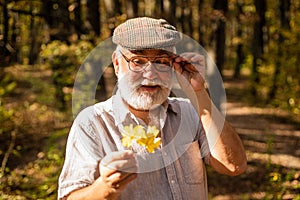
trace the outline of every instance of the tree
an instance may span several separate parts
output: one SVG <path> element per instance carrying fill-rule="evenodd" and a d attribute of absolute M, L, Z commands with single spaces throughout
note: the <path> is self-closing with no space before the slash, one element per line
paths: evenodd
<path fill-rule="evenodd" d="M 221 74 L 222 74 L 224 64 L 225 60 L 225 52 L 226 28 L 226 19 L 228 8 L 228 0 L 214 0 L 214 4 L 213 6 L 214 8 L 218 14 L 219 15 L 217 21 L 217 28 L 215 32 L 216 46 L 216 64 Z"/>
<path fill-rule="evenodd" d="M 76 33 L 78 37 L 79 39 L 80 37 L 83 32 L 83 28 L 82 26 L 83 22 L 82 17 L 81 0 L 74 0 L 73 4 L 74 10 L 74 18 L 73 22 Z"/>
<path fill-rule="evenodd" d="M 237 34 L 236 36 L 238 41 L 236 53 L 237 53 L 236 63 L 234 73 L 234 78 L 239 78 L 240 74 L 241 66 L 244 60 L 245 56 L 243 50 L 242 34 L 243 34 L 242 20 L 241 19 L 244 14 L 242 8 L 242 4 L 241 0 L 237 0 L 236 4 L 237 6 L 237 12 L 236 16 L 237 24 Z"/>
<path fill-rule="evenodd" d="M 69 42 L 69 37 L 71 36 L 72 32 L 71 22 L 69 16 L 69 5 L 68 1 L 50 0 L 45 0 L 42 5 L 42 14 L 49 27 L 50 40 L 57 40 Z"/>
<path fill-rule="evenodd" d="M 182 32 L 183 32 L 191 37 L 192 37 L 194 31 L 193 28 L 192 20 L 193 14 L 192 7 L 191 5 L 193 2 L 189 0 L 181 0 L 180 4 L 182 5 L 180 7 L 181 15 L 179 19 L 182 28 Z"/>
<path fill-rule="evenodd" d="M 198 15 L 199 21 L 198 26 L 199 38 L 198 40 L 200 44 L 201 45 L 205 47 L 206 43 L 204 37 L 205 33 L 204 32 L 204 22 L 203 24 L 204 19 L 204 15 L 202 11 L 204 1 L 203 0 L 199 0 L 198 3 Z"/>
<path fill-rule="evenodd" d="M 280 1 L 279 7 L 280 13 L 280 30 L 278 34 L 277 49 L 277 54 L 275 64 L 275 71 L 273 76 L 272 85 L 269 92 L 268 97 L 269 101 L 275 98 L 278 87 L 278 82 L 282 64 L 282 60 L 284 48 L 284 44 L 283 44 L 285 39 L 283 33 L 281 32 L 285 31 L 290 30 L 290 10 L 291 2 L 290 0 L 286 0 L 284 1 Z"/>
<path fill-rule="evenodd" d="M 109 30 L 110 34 L 110 36 L 112 36 L 114 28 L 115 28 L 118 22 L 117 19 L 119 18 L 117 17 L 122 15 L 122 10 L 121 12 L 122 5 L 120 1 L 118 0 L 104 0 L 104 4 L 106 17 L 107 26 Z"/>
<path fill-rule="evenodd" d="M 155 0 L 156 9 L 154 10 L 155 16 L 162 17 L 164 12 L 165 12 L 164 4 L 164 0 Z"/>
<path fill-rule="evenodd" d="M 5 62 L 7 58 L 11 53 L 7 47 L 9 45 L 8 42 L 9 25 L 9 21 L 8 8 L 7 9 L 8 4 L 8 0 L 3 0 L 5 1 L 1 2 L 2 7 L 3 23 L 3 37 L 2 42 L 0 39 L 0 64 L 5 64 Z"/>
<path fill-rule="evenodd" d="M 260 63 L 262 62 L 264 50 L 264 39 L 263 41 L 264 35 L 264 29 L 266 22 L 265 16 L 266 8 L 266 1 L 264 0 L 255 0 L 256 15 L 254 25 L 253 39 L 252 48 L 253 61 L 252 68 L 252 78 L 251 93 L 254 97 L 255 96 L 257 95 L 256 84 L 259 84 L 260 80 L 259 77 L 258 68 Z"/>
<path fill-rule="evenodd" d="M 168 0 L 169 2 L 168 1 L 168 6 L 169 7 L 165 6 L 165 15 L 163 16 L 170 24 L 175 25 L 176 23 L 176 14 L 177 14 L 176 10 L 177 6 L 177 2 L 176 1 Z"/>
<path fill-rule="evenodd" d="M 99 0 L 87 0 L 87 20 L 89 25 L 88 28 L 91 32 L 92 30 L 96 36 L 99 36 L 101 32 L 100 14 L 99 7 Z"/>

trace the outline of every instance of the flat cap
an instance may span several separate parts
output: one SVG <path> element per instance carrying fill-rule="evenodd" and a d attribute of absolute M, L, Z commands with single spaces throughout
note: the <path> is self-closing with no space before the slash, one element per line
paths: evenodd
<path fill-rule="evenodd" d="M 162 19 L 155 19 L 147 17 L 139 17 L 137 18 L 130 19 L 116 27 L 113 34 L 112 41 L 116 44 L 121 46 L 129 50 L 154 49 L 168 49 L 172 48 L 181 40 L 181 36 L 174 26 L 170 25 L 166 20 Z"/>

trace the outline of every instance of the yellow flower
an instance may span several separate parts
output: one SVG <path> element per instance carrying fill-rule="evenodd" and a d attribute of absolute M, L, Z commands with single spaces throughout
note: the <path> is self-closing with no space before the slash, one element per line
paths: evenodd
<path fill-rule="evenodd" d="M 126 147 L 130 148 L 132 144 L 132 142 L 135 138 L 135 134 L 134 129 L 132 123 L 130 126 L 126 126 L 124 127 L 124 131 L 120 134 L 123 136 L 122 140 L 122 144 Z"/>
<path fill-rule="evenodd" d="M 131 123 L 129 126 L 125 126 L 123 132 L 121 133 L 123 137 L 122 140 L 122 144 L 126 147 L 130 148 L 132 146 L 132 142 L 135 141 L 140 145 L 145 147 L 146 148 L 148 152 L 153 153 L 155 149 L 159 147 L 161 143 L 161 138 L 157 137 L 159 133 L 159 130 L 154 126 L 149 126 L 147 129 L 147 133 L 141 125 L 138 125 L 134 127 Z"/>
<path fill-rule="evenodd" d="M 136 139 L 147 137 L 146 134 L 145 130 L 144 130 L 143 126 L 139 125 L 138 125 L 134 127 L 134 134 Z"/>
<path fill-rule="evenodd" d="M 155 127 L 157 126 L 148 126 L 147 130 L 147 134 L 148 136 L 153 135 L 154 135 L 156 138 L 159 133 L 159 130 Z"/>
<path fill-rule="evenodd" d="M 155 149 L 159 147 L 161 143 L 161 138 L 157 138 L 153 136 L 151 136 L 146 138 L 142 138 L 138 140 L 137 139 L 137 143 L 146 148 L 148 152 L 153 153 Z"/>

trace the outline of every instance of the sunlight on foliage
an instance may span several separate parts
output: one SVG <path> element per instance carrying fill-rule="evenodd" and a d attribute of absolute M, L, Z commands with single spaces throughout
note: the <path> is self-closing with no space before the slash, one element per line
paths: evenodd
<path fill-rule="evenodd" d="M 56 94 L 57 104 L 60 109 L 65 110 L 68 102 L 70 102 L 72 93 L 72 87 L 74 83 L 76 74 L 80 66 L 88 54 L 92 50 L 93 46 L 90 42 L 84 41 L 80 41 L 76 43 L 69 45 L 63 42 L 59 41 L 53 41 L 46 45 L 42 45 L 42 50 L 40 54 L 41 58 L 43 58 L 46 63 L 48 63 L 53 72 L 52 76 L 53 78 L 53 82 L 55 86 L 56 90 Z"/>

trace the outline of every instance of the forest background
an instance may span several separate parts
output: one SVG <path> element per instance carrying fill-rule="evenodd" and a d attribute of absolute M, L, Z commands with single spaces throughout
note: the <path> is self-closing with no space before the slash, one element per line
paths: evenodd
<path fill-rule="evenodd" d="M 300 127 L 300 7 L 300 0 L 180 0 L 176 1 L 166 0 L 69 0 L 64 1 L 54 0 L 0 0 L 0 159 L 1 163 L 0 180 L 0 199 L 56 199 L 57 191 L 57 179 L 63 163 L 66 138 L 73 119 L 72 110 L 72 90 L 76 73 L 86 57 L 100 42 L 110 37 L 115 27 L 129 18 L 140 16 L 147 16 L 166 19 L 183 33 L 192 38 L 205 48 L 216 64 L 223 78 L 228 100 L 228 118 L 238 130 L 245 145 L 249 162 L 247 172 L 240 177 L 227 177 L 217 174 L 208 167 L 210 199 L 300 199 Z M 115 79 L 112 68 L 107 68 L 98 84 L 96 100 L 100 101 L 110 97 Z"/>

